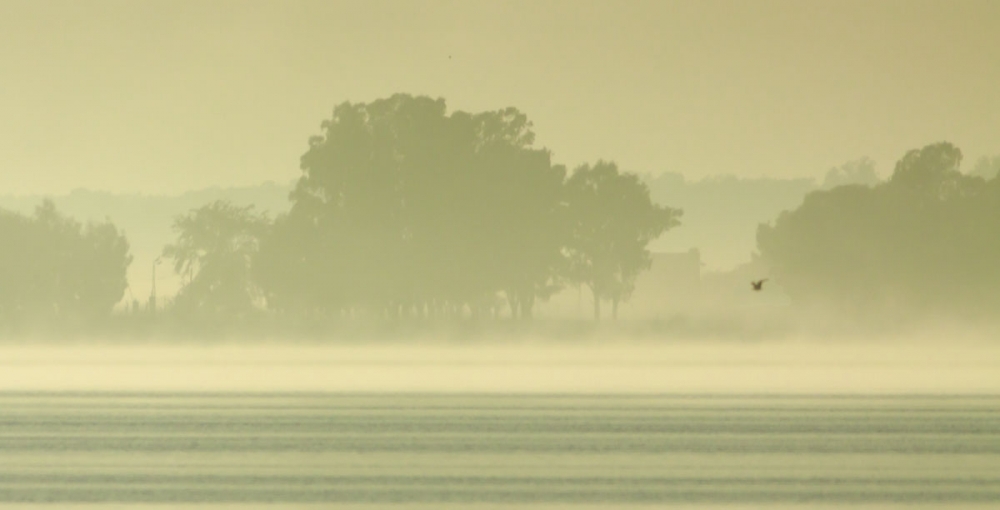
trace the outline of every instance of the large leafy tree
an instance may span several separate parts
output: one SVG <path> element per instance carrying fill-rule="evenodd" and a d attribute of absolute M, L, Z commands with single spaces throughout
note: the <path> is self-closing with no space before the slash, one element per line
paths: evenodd
<path fill-rule="evenodd" d="M 514 316 L 530 317 L 536 298 L 546 299 L 559 288 L 558 275 L 565 261 L 561 249 L 569 240 L 569 225 L 564 202 L 565 167 L 552 164 L 549 151 L 530 148 L 533 137 L 525 117 L 514 109 L 480 114 L 474 117 L 478 141 L 474 159 L 475 193 L 476 200 L 470 202 L 468 210 L 482 227 L 469 234 L 470 246 L 478 252 L 476 258 L 480 263 L 476 271 L 483 276 L 487 294 L 502 289 Z"/>
<path fill-rule="evenodd" d="M 950 314 L 983 313 L 1000 301 L 1000 274 L 996 261 L 1000 255 L 1000 187 L 995 182 L 960 173 L 961 150 L 944 141 L 907 152 L 896 165 L 890 180 L 872 187 L 848 186 L 810 193 L 799 208 L 780 214 L 773 224 L 758 227 L 758 248 L 776 281 L 783 286 L 797 303 L 831 308 L 855 316 L 892 321 L 901 316 L 938 312 Z"/>
<path fill-rule="evenodd" d="M 621 172 L 613 162 L 600 161 L 593 165 L 583 165 L 577 168 L 569 178 L 566 187 L 568 215 L 572 223 L 572 236 L 567 247 L 570 259 L 569 275 L 572 280 L 589 288 L 594 296 L 594 319 L 600 319 L 602 300 L 611 301 L 613 314 L 617 318 L 618 303 L 628 300 L 634 288 L 636 277 L 652 265 L 648 244 L 668 230 L 680 224 L 681 211 L 656 204 L 651 200 L 648 187 L 635 175 Z"/>
<path fill-rule="evenodd" d="M 647 243 L 678 223 L 679 211 L 652 204 L 647 188 L 635 176 L 621 173 L 610 162 L 580 169 L 568 182 L 565 167 L 553 163 L 548 149 L 536 147 L 531 121 L 515 107 L 478 113 L 448 112 L 444 100 L 399 94 L 369 103 L 344 103 L 336 107 L 301 159 L 302 175 L 291 195 L 292 210 L 277 218 L 256 256 L 255 272 L 271 306 L 281 310 L 311 313 L 365 313 L 380 317 L 497 313 L 505 301 L 513 317 L 530 317 L 536 300 L 548 298 L 568 279 L 587 282 L 599 298 L 617 303 L 629 297 L 637 274 L 650 265 Z"/>
<path fill-rule="evenodd" d="M 962 174 L 959 170 L 963 157 L 960 149 L 947 142 L 943 142 L 908 151 L 896 164 L 887 189 L 924 195 L 932 202 L 939 202 L 953 197 L 957 194 L 962 194 L 973 181 Z"/>
<path fill-rule="evenodd" d="M 561 248 L 560 219 L 564 169 L 551 163 L 548 151 L 533 147 L 534 135 L 525 115 L 513 108 L 475 114 L 463 112 L 448 113 L 443 100 L 401 94 L 366 104 L 343 103 L 335 108 L 332 118 L 322 124 L 323 134 L 313 138 L 301 162 L 303 174 L 291 196 L 292 210 L 279 220 L 263 247 L 261 269 L 267 276 L 267 292 L 283 307 L 370 312 L 379 315 L 456 313 L 464 308 L 477 312 L 496 305 L 498 296 L 505 293 L 515 314 L 530 315 L 534 298 L 551 293 Z M 284 281 L 278 269 L 294 263 L 298 269 Z"/>
<path fill-rule="evenodd" d="M 114 225 L 108 222 L 82 224 L 58 212 L 51 201 L 47 200 L 37 207 L 32 217 L 0 210 L 0 239 L 4 248 L 0 251 L 0 318 L 10 322 L 61 320 L 93 322 L 104 319 L 121 299 L 127 286 L 126 271 L 132 260 L 127 239 Z"/>
<path fill-rule="evenodd" d="M 257 213 L 252 206 L 239 207 L 225 201 L 216 201 L 175 218 L 174 229 L 178 236 L 175 242 L 164 248 L 163 256 L 172 259 L 175 271 L 184 276 L 186 282 L 176 297 L 175 305 L 179 311 L 229 315 L 247 312 L 254 307 L 260 296 L 259 290 L 251 272 L 253 260 L 259 248 L 260 240 L 265 234 L 270 222 L 266 214 Z"/>

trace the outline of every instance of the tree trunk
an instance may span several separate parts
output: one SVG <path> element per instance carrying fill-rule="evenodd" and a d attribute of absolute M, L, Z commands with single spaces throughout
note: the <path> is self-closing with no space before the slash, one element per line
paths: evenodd
<path fill-rule="evenodd" d="M 519 305 L 519 301 L 515 293 L 508 291 L 505 293 L 507 294 L 508 304 L 510 308 L 511 314 L 511 319 L 517 319 L 520 306 Z"/>
<path fill-rule="evenodd" d="M 594 317 L 595 321 L 600 321 L 601 310 L 600 309 L 600 299 L 599 297 L 595 292 L 594 297 Z"/>
<path fill-rule="evenodd" d="M 531 319 L 533 316 L 533 306 L 535 298 L 534 294 L 526 294 L 524 298 L 519 300 L 521 305 L 521 312 L 520 314 L 522 319 Z"/>

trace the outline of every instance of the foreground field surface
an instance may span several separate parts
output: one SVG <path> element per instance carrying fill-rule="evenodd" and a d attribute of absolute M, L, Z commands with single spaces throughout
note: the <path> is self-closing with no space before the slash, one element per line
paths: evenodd
<path fill-rule="evenodd" d="M 685 507 L 820 508 L 849 504 L 857 508 L 889 508 L 927 505 L 985 507 L 1000 504 L 1000 397 L 984 395 L 679 395 L 311 393 L 206 393 L 24 392 L 0 392 L 0 505 L 30 507 L 84 503 L 141 506 L 164 503 L 194 507 L 322 506 L 333 502 L 366 508 L 623 507 L 671 504 Z"/>

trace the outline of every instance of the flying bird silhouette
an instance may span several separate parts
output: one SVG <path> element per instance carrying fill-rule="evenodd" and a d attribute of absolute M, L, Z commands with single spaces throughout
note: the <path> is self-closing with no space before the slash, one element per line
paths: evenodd
<path fill-rule="evenodd" d="M 756 281 L 751 281 L 751 284 L 753 291 L 758 291 L 762 290 L 762 286 L 765 281 L 767 281 L 767 278 Z"/>

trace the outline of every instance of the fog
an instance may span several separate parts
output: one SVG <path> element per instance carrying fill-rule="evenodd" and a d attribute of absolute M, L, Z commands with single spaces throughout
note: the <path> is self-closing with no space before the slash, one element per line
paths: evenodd
<path fill-rule="evenodd" d="M 517 344 L 447 345 L 435 341 L 369 346 L 262 345 L 171 346 L 10 346 L 0 349 L 0 391 L 241 392 L 538 393 L 576 394 L 615 393 L 726 395 L 788 394 L 793 395 L 840 394 L 992 394 L 1000 390 L 1000 346 L 982 339 L 883 339 L 882 343 L 854 338 L 847 342 L 821 343 L 807 339 L 758 343 L 707 341 L 699 343 L 680 342 L 664 345 L 610 339 L 585 345 L 546 345 L 542 339 L 519 340 Z"/>
<path fill-rule="evenodd" d="M 1000 502 L 1000 51 L 1000 1 L 928 1 L 464 1 L 9 0 L 0 2 L 0 472 L 0 505 L 364 505 L 368 507 L 493 508 L 682 506 L 688 508 L 946 505 L 950 508 Z"/>
<path fill-rule="evenodd" d="M 950 2 L 848 1 L 811 3 L 777 0 L 751 3 L 666 1 L 596 2 L 584 9 L 567 0 L 487 2 L 426 1 L 417 6 L 388 1 L 213 2 L 150 0 L 137 4 L 112 0 L 90 2 L 9 0 L 0 5 L 0 60 L 5 70 L 6 93 L 0 96 L 0 134 L 7 142 L 0 151 L 0 187 L 15 193 L 65 193 L 77 188 L 154 194 L 295 179 L 298 159 L 321 118 L 339 101 L 370 101 L 399 92 L 446 97 L 453 108 L 478 112 L 516 105 L 536 121 L 539 138 L 569 165 L 608 157 L 639 173 L 680 172 L 693 179 L 731 172 L 740 177 L 805 177 L 867 154 L 886 177 L 902 151 L 945 138 L 964 148 L 972 160 L 1000 153 L 995 135 L 1000 102 L 992 86 L 1000 77 L 996 3 L 988 0 Z M 52 126 L 71 126 L 73 134 L 52 143 Z"/>

